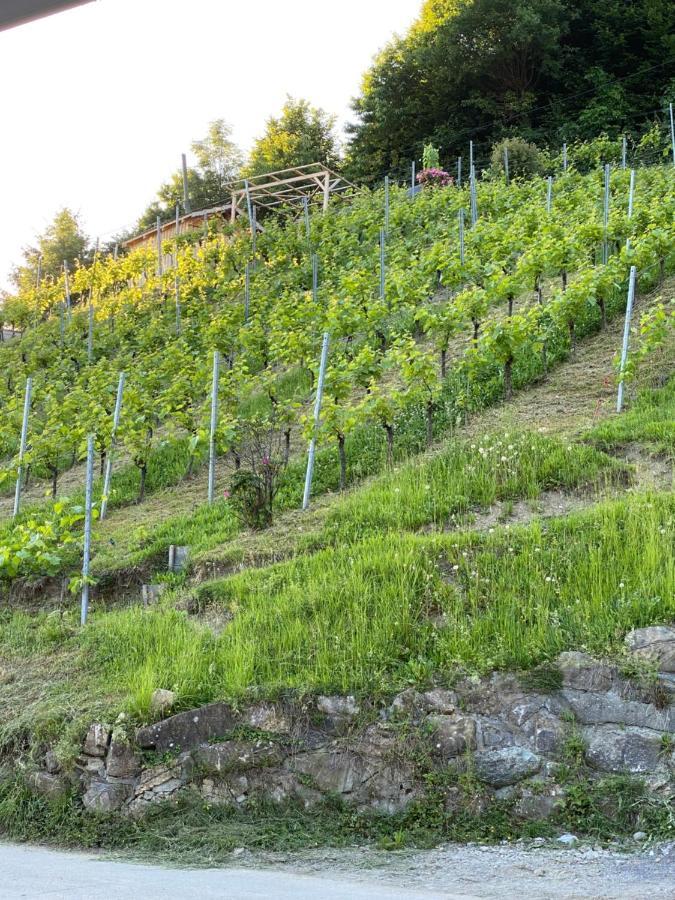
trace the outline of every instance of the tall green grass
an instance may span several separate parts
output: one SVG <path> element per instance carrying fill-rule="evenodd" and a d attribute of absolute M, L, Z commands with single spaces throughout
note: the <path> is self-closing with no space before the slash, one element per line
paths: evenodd
<path fill-rule="evenodd" d="M 449 678 L 457 671 L 534 666 L 565 649 L 585 648 L 594 653 L 615 650 L 629 629 L 675 617 L 675 497 L 635 495 L 562 519 L 515 529 L 503 528 L 490 535 L 381 536 L 260 570 L 252 570 L 203 586 L 209 600 L 231 613 L 232 620 L 217 637 L 167 606 L 112 612 L 95 617 L 82 636 L 88 666 L 113 677 L 137 714 L 146 716 L 151 690 L 161 687 L 177 690 L 182 705 L 255 692 L 266 696 L 290 689 L 302 691 L 390 690 L 434 677 Z"/>
<path fill-rule="evenodd" d="M 609 419 L 595 427 L 587 437 L 602 449 L 611 449 L 634 442 L 645 443 L 651 446 L 657 451 L 675 454 L 675 376 L 672 376 L 663 388 L 643 391 L 639 394 L 636 401 L 628 411 Z"/>

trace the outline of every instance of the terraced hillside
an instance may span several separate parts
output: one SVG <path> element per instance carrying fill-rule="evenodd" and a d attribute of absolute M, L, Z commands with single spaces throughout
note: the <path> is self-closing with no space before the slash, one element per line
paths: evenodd
<path fill-rule="evenodd" d="M 406 689 L 444 689 L 495 670 L 533 673 L 541 681 L 564 650 L 621 660 L 625 634 L 646 626 L 672 623 L 675 611 L 674 406 L 672 300 L 674 186 L 672 167 L 640 170 L 631 218 L 627 214 L 628 172 L 612 174 L 612 211 L 606 236 L 601 224 L 602 177 L 570 170 L 555 179 L 552 209 L 546 210 L 546 181 L 479 182 L 477 222 L 458 235 L 458 211 L 471 205 L 465 189 L 429 190 L 411 202 L 403 190 L 393 192 L 389 233 L 381 237 L 383 193 L 361 191 L 346 205 L 313 216 L 309 236 L 302 223 L 269 219 L 252 258 L 248 233 L 236 230 L 177 242 L 175 268 L 158 277 L 151 254 L 101 261 L 73 278 L 73 299 L 91 294 L 94 309 L 93 354 L 87 355 L 88 312 L 78 304 L 59 317 L 60 284 L 21 302 L 34 321 L 19 340 L 0 349 L 4 370 L 5 515 L 9 515 L 25 377 L 34 378 L 29 447 L 22 466 L 31 470 L 21 514 L 0 531 L 0 571 L 9 600 L 0 620 L 0 754 L 34 768 L 50 746 L 64 771 L 75 764 L 83 736 L 92 720 L 136 725 L 218 700 L 240 705 L 335 694 L 387 699 Z M 127 374 L 108 515 L 95 526 L 91 619 L 81 629 L 78 609 L 83 439 L 93 432 L 102 465 L 111 453 L 111 415 L 119 372 Z M 49 833 L 64 816 L 75 816 L 74 840 L 108 841 L 99 826 L 88 826 L 72 796 L 47 810 L 14 780 L 0 795 L 0 823 L 16 818 L 18 833 Z M 311 508 L 299 510 L 321 335 L 328 331 L 331 342 Z M 638 297 L 626 413 L 615 415 L 615 355 L 620 347 L 629 266 L 638 266 Z M 212 351 L 221 353 L 215 502 L 205 503 Z M 190 565 L 181 573 L 166 572 L 169 545 L 188 545 Z M 390 841 L 397 823 L 344 826 Z M 147 609 L 140 604 L 141 584 L 163 584 L 161 598 Z M 315 831 L 293 811 L 270 827 Z M 152 823 L 124 841 L 149 840 Z M 169 707 L 157 707 L 157 690 L 170 691 Z M 653 833 L 665 833 L 667 818 L 656 818 Z M 256 737 L 255 725 L 237 739 Z"/>

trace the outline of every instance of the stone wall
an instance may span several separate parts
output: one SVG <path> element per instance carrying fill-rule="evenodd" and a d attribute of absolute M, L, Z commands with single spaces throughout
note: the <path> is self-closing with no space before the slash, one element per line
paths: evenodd
<path fill-rule="evenodd" d="M 617 666 L 595 660 L 582 653 L 562 653 L 553 666 L 522 682 L 516 675 L 496 673 L 485 679 L 469 678 L 449 690 L 438 688 L 425 692 L 408 689 L 380 707 L 348 697 L 319 697 L 303 703 L 261 703 L 236 711 L 224 701 L 173 715 L 132 732 L 121 717 L 114 726 L 97 723 L 90 727 L 77 762 L 76 776 L 86 809 L 101 811 L 117 810 L 139 817 L 150 805 L 192 790 L 209 802 L 242 806 L 258 795 L 280 802 L 294 797 L 307 807 L 332 794 L 357 807 L 393 813 L 425 794 L 425 773 L 470 770 L 481 791 L 470 802 L 483 806 L 495 798 L 512 798 L 516 813 L 525 819 L 542 819 L 553 813 L 566 789 L 558 780 L 560 763 L 572 744 L 583 757 L 591 777 L 624 773 L 642 777 L 654 792 L 675 797 L 675 627 L 653 627 L 632 632 L 626 639 L 627 661 L 650 670 L 650 678 L 628 678 Z M 66 780 L 52 752 L 46 755 L 44 770 L 34 774 L 35 790 L 52 797 L 63 791 Z M 460 808 L 467 798 L 448 778 L 446 808 Z M 165 708 L 172 695 L 158 691 L 158 702 Z"/>

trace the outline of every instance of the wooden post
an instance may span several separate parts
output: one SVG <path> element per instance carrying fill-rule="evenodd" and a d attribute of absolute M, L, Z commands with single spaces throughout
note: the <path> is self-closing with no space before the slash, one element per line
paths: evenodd
<path fill-rule="evenodd" d="M 104 476 L 103 493 L 101 501 L 100 518 L 102 521 L 106 515 L 111 482 L 115 439 L 120 417 L 125 378 L 125 374 L 122 370 L 119 375 L 119 379 L 111 431 L 111 439 L 106 462 L 106 466 Z"/>
<path fill-rule="evenodd" d="M 635 293 L 636 277 L 637 267 L 633 265 L 630 270 L 628 293 L 625 318 L 623 340 L 620 365 L 619 383 L 617 397 L 617 413 L 621 412 L 623 407 L 624 389 L 624 376 L 629 346 L 630 326 Z"/>
<path fill-rule="evenodd" d="M 186 155 L 182 154 L 181 160 L 182 164 L 183 192 L 183 205 L 185 213 L 191 212 L 191 208 L 189 199 L 187 166 Z"/>
<path fill-rule="evenodd" d="M 215 349 L 213 359 L 213 376 L 212 385 L 211 408 L 209 450 L 208 493 L 208 503 L 212 504 L 214 499 L 215 479 L 215 470 L 216 454 L 215 447 L 218 416 L 218 392 L 220 359 L 218 350 Z"/>
<path fill-rule="evenodd" d="M 91 541 L 93 476 L 94 462 L 94 435 L 90 434 L 87 439 L 87 456 L 86 467 L 85 500 L 84 545 L 83 552 L 82 579 L 81 612 L 81 626 L 86 623 L 89 605 L 89 584 Z"/>
<path fill-rule="evenodd" d="M 328 331 L 323 336 L 317 391 L 314 412 L 314 431 L 309 445 L 307 469 L 303 496 L 302 509 L 306 510 L 309 505 L 316 447 L 316 438 L 319 425 L 326 366 L 328 353 L 329 337 Z"/>
<path fill-rule="evenodd" d="M 20 444 L 19 455 L 13 512 L 13 516 L 15 519 L 20 510 L 23 474 L 23 459 L 26 451 L 28 424 L 30 411 L 32 387 L 32 378 L 28 377 L 26 382 L 22 426 L 20 440 Z"/>

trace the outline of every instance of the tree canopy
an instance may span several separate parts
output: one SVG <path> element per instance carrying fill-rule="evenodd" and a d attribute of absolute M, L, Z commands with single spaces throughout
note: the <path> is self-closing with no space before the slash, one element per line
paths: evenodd
<path fill-rule="evenodd" d="M 64 261 L 68 263 L 71 270 L 75 267 L 76 260 L 82 259 L 86 252 L 88 239 L 81 229 L 77 216 L 68 207 L 58 211 L 52 222 L 37 239 L 36 245 L 24 248 L 22 252 L 23 262 L 14 268 L 11 278 L 19 291 L 36 287 L 39 267 L 41 278 L 58 278 L 62 270 Z"/>
<path fill-rule="evenodd" d="M 419 157 L 426 140 L 440 146 L 442 159 L 449 160 L 465 151 L 470 137 L 483 152 L 498 139 L 515 134 L 540 143 L 589 138 L 603 130 L 616 134 L 628 126 L 639 126 L 650 120 L 675 88 L 675 8 L 666 0 L 519 0 L 426 0 L 419 17 L 406 34 L 394 40 L 379 55 L 364 77 L 360 96 L 352 102 L 357 121 L 351 125 L 348 169 L 353 178 L 374 177 Z"/>
<path fill-rule="evenodd" d="M 268 118 L 264 134 L 254 143 L 244 175 L 251 176 L 317 162 L 333 167 L 337 166 L 339 159 L 339 145 L 334 131 L 335 117 L 312 105 L 306 100 L 288 96 L 279 116 Z"/>

